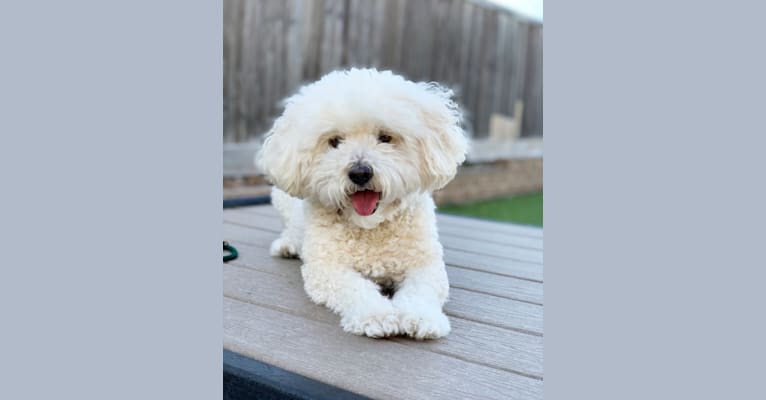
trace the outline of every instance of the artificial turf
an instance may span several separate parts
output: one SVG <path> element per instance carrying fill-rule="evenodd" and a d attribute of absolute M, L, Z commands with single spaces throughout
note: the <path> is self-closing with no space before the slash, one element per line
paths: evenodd
<path fill-rule="evenodd" d="M 543 193 L 537 193 L 533 194 L 529 194 L 465 204 L 443 206 L 438 208 L 439 212 L 510 222 L 538 226 L 543 226 Z"/>

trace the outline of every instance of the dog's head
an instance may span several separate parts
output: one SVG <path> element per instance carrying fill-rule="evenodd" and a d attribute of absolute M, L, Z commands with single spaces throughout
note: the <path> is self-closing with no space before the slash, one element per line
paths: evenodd
<path fill-rule="evenodd" d="M 267 134 L 257 158 L 258 166 L 276 186 L 295 197 L 312 198 L 328 208 L 354 211 L 356 221 L 375 214 L 377 209 L 413 193 L 431 191 L 442 188 L 455 176 L 458 167 L 465 159 L 468 142 L 462 127 L 462 114 L 452 99 L 452 91 L 433 83 L 414 83 L 390 72 L 371 69 L 352 69 L 347 71 L 332 72 L 316 82 L 303 87 L 299 92 L 286 100 L 284 112 Z"/>

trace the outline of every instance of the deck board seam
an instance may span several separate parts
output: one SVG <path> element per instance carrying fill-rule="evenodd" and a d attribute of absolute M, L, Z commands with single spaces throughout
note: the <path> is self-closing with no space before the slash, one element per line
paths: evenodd
<path fill-rule="evenodd" d="M 506 295 L 501 295 L 480 290 L 457 285 L 450 283 L 450 288 L 453 288 L 489 296 L 525 303 L 538 306 L 544 306 L 544 304 L 537 302 Z M 262 269 L 261 269 L 254 265 L 235 260 L 224 264 L 224 265 L 230 265 L 255 271 L 268 274 L 273 276 L 286 277 L 286 275 Z"/>
<path fill-rule="evenodd" d="M 483 225 L 482 223 L 488 223 L 492 224 L 498 222 L 482 219 L 465 217 L 437 212 L 437 226 L 439 223 L 439 216 L 446 216 L 445 222 L 451 227 L 462 228 L 463 226 L 453 224 L 449 222 L 449 219 L 456 218 L 462 221 L 469 222 L 474 221 Z M 536 239 L 543 239 L 542 232 L 538 234 L 515 232 L 511 232 L 499 230 L 494 230 L 505 227 L 501 225 L 496 227 L 492 227 L 491 232 L 500 233 L 507 235 Z M 243 208 L 238 208 L 238 210 L 246 212 L 253 215 L 257 215 L 272 218 L 281 219 L 280 215 L 275 215 L 269 211 L 264 212 L 261 210 L 253 210 L 260 207 L 267 208 L 272 206 L 253 206 L 255 207 Z M 537 227 L 518 225 L 511 223 L 507 223 L 507 225 L 514 227 L 543 230 Z M 481 227 L 483 228 L 487 227 L 486 225 Z"/>
<path fill-rule="evenodd" d="M 530 264 L 541 267 L 545 264 L 541 261 L 537 261 L 515 258 L 516 257 L 494 254 L 490 254 L 486 252 L 482 252 L 478 251 L 470 250 L 463 248 L 457 248 L 449 246 L 442 244 L 445 248 L 452 250 L 456 250 L 471 254 L 501 258 L 505 260 L 515 261 Z M 512 245 L 508 247 L 513 247 Z"/>
<path fill-rule="evenodd" d="M 539 251 L 543 251 L 543 247 L 535 247 L 523 245 L 516 244 L 512 244 L 496 241 L 488 239 L 478 239 L 465 235 L 461 235 L 449 232 L 438 231 L 439 237 L 445 237 L 455 239 L 465 239 L 484 242 L 489 243 L 494 245 L 498 245 L 512 247 L 526 250 Z"/>
<path fill-rule="evenodd" d="M 543 228 L 535 226 L 514 223 L 512 222 L 504 222 L 476 217 L 472 217 L 446 213 L 436 211 L 437 218 L 442 217 L 445 222 L 456 221 L 471 223 L 475 223 L 482 226 L 483 228 L 487 228 L 493 232 L 514 234 L 518 236 L 522 236 L 530 238 L 542 238 Z M 508 232 L 507 228 L 511 227 L 524 230 L 533 231 L 528 233 L 518 232 Z M 454 225 L 450 223 L 451 226 L 460 226 L 458 225 Z"/>
<path fill-rule="evenodd" d="M 540 251 L 544 249 L 541 247 L 534 247 L 525 245 L 515 244 L 511 244 L 503 242 L 496 241 L 488 239 L 479 239 L 465 235 L 458 234 L 451 232 L 438 231 L 438 221 L 437 223 L 437 230 L 440 237 L 443 236 L 455 239 L 466 239 L 490 243 L 496 245 L 506 246 L 529 250 Z"/>
<path fill-rule="evenodd" d="M 465 239 L 490 243 L 492 244 L 513 247 L 521 249 L 537 251 L 544 251 L 543 247 L 515 244 L 489 239 L 476 239 L 476 238 L 466 234 L 462 234 L 438 229 L 439 236 L 448 237 L 454 239 Z M 281 217 L 270 215 L 252 214 L 250 215 L 256 215 L 266 217 L 272 219 L 277 219 L 281 221 Z M 243 226 L 253 226 L 231 220 L 227 220 L 227 222 L 236 223 Z M 260 229 L 274 231 L 273 229 L 257 227 Z M 542 242 L 542 238 L 528 238 L 531 239 L 540 239 Z M 458 228 L 460 227 L 450 226 L 450 228 Z M 438 223 L 437 221 L 437 227 L 441 228 Z M 511 233 L 509 236 L 513 236 Z"/>
<path fill-rule="evenodd" d="M 233 219 L 224 215 L 225 222 L 258 229 L 268 231 L 280 233 L 282 229 L 278 230 L 271 228 L 256 226 L 250 223 L 233 220 Z M 533 247 L 515 244 L 511 244 L 489 240 L 485 241 L 487 242 L 498 245 L 505 246 L 527 250 L 538 251 L 542 252 L 544 248 Z M 478 241 L 484 241 L 484 240 L 479 240 L 469 236 L 456 234 L 451 232 L 446 232 L 438 231 L 438 221 L 437 223 L 437 230 L 440 236 L 444 236 L 456 239 L 466 239 Z M 255 214 L 269 219 L 282 221 L 281 217 L 278 216 Z M 456 226 L 450 226 L 454 228 Z"/>
<path fill-rule="evenodd" d="M 479 320 L 469 318 L 459 315 L 455 315 L 454 313 L 445 311 L 445 314 L 451 317 L 493 327 L 533 336 L 542 337 L 542 334 L 534 331 L 529 331 L 525 329 L 500 325 Z M 283 275 L 257 269 L 234 262 L 229 262 L 223 266 L 231 266 L 239 268 L 242 268 L 261 273 L 265 273 L 273 276 L 286 277 Z M 300 315 L 293 312 L 288 312 L 289 314 L 304 318 L 315 320 L 311 318 Z M 265 307 L 276 310 L 278 306 L 262 305 Z M 250 301 L 240 300 L 253 304 L 265 304 L 263 303 L 254 303 Z M 226 298 L 231 296 L 223 294 Z M 508 300 L 519 301 L 515 299 L 510 299 Z M 466 290 L 461 288 L 455 288 L 461 290 Z M 542 305 L 532 304 L 542 307 Z M 327 323 L 325 320 L 321 322 Z"/>
<path fill-rule="evenodd" d="M 491 271 L 482 270 L 475 267 L 465 266 L 466 265 L 455 264 L 454 261 L 448 261 L 450 262 L 445 261 L 445 264 L 449 266 L 461 269 L 468 270 L 506 277 L 537 283 L 544 283 L 543 280 L 540 280 L 532 278 L 528 278 L 516 275 Z"/>
<path fill-rule="evenodd" d="M 528 250 L 537 250 L 542 251 L 543 247 L 525 245 L 513 244 L 490 239 L 481 239 L 480 241 L 498 245 L 508 246 Z M 439 237 L 443 236 L 455 239 L 460 239 L 479 240 L 474 237 L 465 234 L 455 233 L 457 232 L 443 231 L 438 229 Z M 282 218 L 278 216 L 258 213 L 248 213 L 248 214 L 282 221 Z M 513 236 L 521 238 L 544 240 L 541 238 L 516 235 L 512 233 L 507 233 L 507 236 Z M 464 228 L 454 225 L 449 225 L 449 228 Z M 443 227 L 437 220 L 437 228 Z M 268 228 L 262 228 L 265 230 Z M 232 221 L 230 222 L 237 223 Z"/>
<path fill-rule="evenodd" d="M 466 317 L 462 315 L 457 315 L 450 313 L 445 312 L 445 314 L 449 315 L 450 317 L 457 318 L 476 323 L 491 326 L 497 328 L 504 329 L 527 335 L 539 337 L 544 337 L 543 333 L 532 331 L 526 329 L 513 327 L 504 326 L 497 324 L 488 322 Z"/>
<path fill-rule="evenodd" d="M 500 276 L 521 280 L 544 284 L 543 280 L 542 280 L 515 275 L 511 273 L 505 273 L 485 270 L 475 267 L 469 266 L 445 259 L 445 265 L 457 268 L 490 274 Z M 269 246 L 265 244 L 253 242 L 248 242 L 236 239 L 227 239 L 228 242 L 253 247 L 260 249 L 269 249 Z M 454 248 L 449 250 L 455 250 Z"/>
<path fill-rule="evenodd" d="M 407 348 L 416 348 L 421 351 L 429 352 L 458 360 L 464 362 L 482 366 L 511 373 L 528 378 L 543 381 L 542 377 L 537 376 L 507 368 L 465 359 L 455 355 L 433 350 L 429 348 L 417 347 L 411 344 L 406 344 L 405 339 L 399 338 L 385 338 L 372 340 L 385 340 Z M 309 320 L 329 326 L 335 326 L 336 324 L 296 313 L 291 310 L 268 304 L 260 303 L 230 295 L 224 294 L 225 297 L 231 300 L 251 305 L 268 309 L 302 319 Z"/>
<path fill-rule="evenodd" d="M 543 376 L 538 375 L 526 372 L 515 370 L 510 368 L 493 365 L 488 363 L 484 363 L 479 361 L 475 361 L 466 359 L 461 356 L 446 353 L 437 349 L 428 349 L 428 351 L 461 360 L 470 363 L 484 366 L 489 368 L 496 369 L 538 380 L 543 381 Z M 422 349 L 422 348 L 413 346 L 416 343 L 411 343 L 411 344 L 404 339 L 393 338 L 392 340 L 396 342 L 402 341 L 405 346 Z"/>
<path fill-rule="evenodd" d="M 539 303 L 534 301 L 522 299 L 505 295 L 501 295 L 475 289 L 463 287 L 462 286 L 450 284 L 450 288 L 454 288 L 463 290 L 494 297 L 521 302 L 533 305 L 539 306 L 543 306 L 543 303 Z"/>
<path fill-rule="evenodd" d="M 454 287 L 460 289 L 488 295 L 501 298 L 504 298 L 540 306 L 543 306 L 543 303 L 518 298 L 507 295 L 501 295 L 488 292 L 473 288 L 455 285 L 450 282 L 450 287 Z M 544 282 L 531 279 L 519 277 L 503 274 L 485 271 L 457 265 L 445 262 L 445 265 L 451 267 L 481 273 L 486 273 L 503 277 L 542 284 Z M 254 268 L 257 266 L 252 266 L 241 261 L 237 261 L 236 260 L 228 263 L 268 273 L 272 272 Z M 230 243 L 261 249 L 265 249 L 266 247 L 261 246 L 235 240 L 229 240 Z"/>
<path fill-rule="evenodd" d="M 541 261 L 520 259 L 515 257 L 474 251 L 463 248 L 458 248 L 441 243 L 443 247 L 452 250 L 461 251 L 466 253 L 493 257 L 530 264 L 537 266 L 542 266 L 545 264 Z M 245 223 L 229 220 L 225 220 L 224 223 L 235 225 L 246 228 L 279 234 L 281 231 L 263 227 L 255 226 Z M 526 249 L 511 245 L 506 245 L 510 248 L 517 248 L 525 250 L 535 250 L 533 249 Z M 539 253 L 543 253 L 541 249 Z"/>

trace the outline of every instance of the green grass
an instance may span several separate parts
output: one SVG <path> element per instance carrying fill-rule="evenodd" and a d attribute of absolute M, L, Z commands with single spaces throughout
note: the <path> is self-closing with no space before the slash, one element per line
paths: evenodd
<path fill-rule="evenodd" d="M 449 214 L 454 214 L 517 223 L 538 226 L 543 226 L 543 193 L 537 193 L 535 194 L 521 195 L 467 204 L 455 205 L 450 205 L 439 207 L 438 211 Z"/>

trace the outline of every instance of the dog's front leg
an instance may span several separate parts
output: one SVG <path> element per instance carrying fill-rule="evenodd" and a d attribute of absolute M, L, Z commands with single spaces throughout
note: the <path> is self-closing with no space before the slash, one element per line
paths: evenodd
<path fill-rule="evenodd" d="M 400 328 L 402 332 L 418 339 L 431 339 L 446 336 L 450 331 L 450 322 L 441 309 L 448 296 L 449 286 L 445 268 L 441 260 L 430 265 L 411 270 L 399 286 L 393 298 L 393 304 L 399 311 Z"/>
<path fill-rule="evenodd" d="M 341 316 L 341 325 L 346 332 L 373 337 L 379 337 L 399 334 L 399 329 L 397 312 L 389 299 L 380 294 L 378 286 L 350 268 L 335 267 L 313 264 L 306 264 L 301 267 L 305 290 L 314 303 L 326 305 Z"/>

